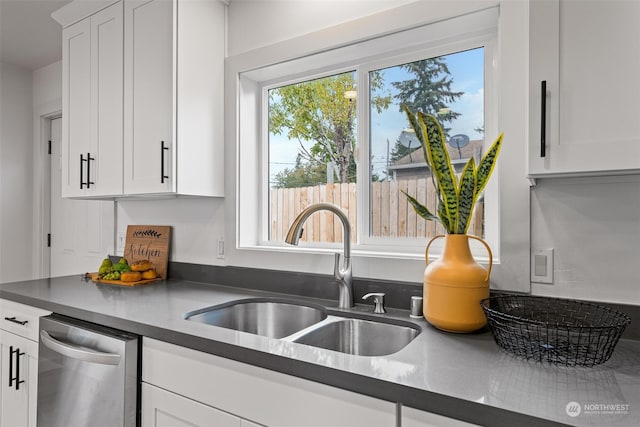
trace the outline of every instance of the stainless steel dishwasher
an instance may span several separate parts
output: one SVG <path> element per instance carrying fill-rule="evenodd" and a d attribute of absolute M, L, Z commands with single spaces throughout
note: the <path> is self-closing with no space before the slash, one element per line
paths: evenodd
<path fill-rule="evenodd" d="M 40 340 L 39 345 L 37 423 L 37 427 L 81 427 L 85 426 L 98 427 L 134 427 L 138 421 L 139 370 L 138 361 L 138 336 L 58 315 L 54 314 L 40 318 Z"/>

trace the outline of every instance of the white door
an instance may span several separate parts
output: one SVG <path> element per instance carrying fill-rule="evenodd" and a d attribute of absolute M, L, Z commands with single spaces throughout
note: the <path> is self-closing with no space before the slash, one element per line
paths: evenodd
<path fill-rule="evenodd" d="M 107 255 L 114 253 L 114 202 L 106 201 L 100 201 L 72 200 L 61 197 L 62 180 L 60 147 L 61 143 L 61 131 L 62 119 L 52 119 L 51 124 L 51 193 L 50 214 L 51 220 L 50 277 L 97 271 L 102 259 Z"/>

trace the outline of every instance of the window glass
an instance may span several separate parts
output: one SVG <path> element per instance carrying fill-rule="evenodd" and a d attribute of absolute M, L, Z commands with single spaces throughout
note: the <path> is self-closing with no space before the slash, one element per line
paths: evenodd
<path fill-rule="evenodd" d="M 351 71 L 279 86 L 268 89 L 268 111 L 269 241 L 282 241 L 295 217 L 305 208 L 314 203 L 325 202 L 340 206 L 350 219 L 354 244 L 358 238 L 357 210 L 358 191 L 369 191 L 368 230 L 359 230 L 375 238 L 428 238 L 445 232 L 437 223 L 419 218 L 407 202 L 404 191 L 415 197 L 432 211 L 436 211 L 435 189 L 419 143 L 410 128 L 400 106 L 405 103 L 412 111 L 421 111 L 437 116 L 443 126 L 451 159 L 456 171 L 460 172 L 470 157 L 481 158 L 484 142 L 484 48 L 477 48 L 440 56 L 423 59 L 369 71 L 368 124 L 361 123 L 369 128 L 369 164 L 363 165 L 369 172 L 369 187 L 358 186 L 356 177 L 357 143 L 357 71 Z M 342 241 L 342 226 L 330 212 L 319 212 L 308 220 L 301 240 L 309 242 L 333 243 Z M 480 199 L 468 233 L 483 237 L 484 227 L 484 202 Z"/>
<path fill-rule="evenodd" d="M 352 224 L 354 240 L 356 223 L 356 163 L 355 159 L 357 118 L 356 71 L 352 71 L 268 89 L 269 199 L 269 240 L 282 241 L 295 217 L 305 208 L 313 203 L 326 202 L 339 206 L 347 212 Z M 301 240 L 316 242 L 342 242 L 342 226 L 332 213 L 321 212 L 313 215 L 308 221 Z"/>
<path fill-rule="evenodd" d="M 426 221 L 417 215 L 407 202 L 405 192 L 415 197 L 432 212 L 436 212 L 437 198 L 434 185 L 420 145 L 400 106 L 405 103 L 413 112 L 421 111 L 436 116 L 443 127 L 451 160 L 457 173 L 461 172 L 468 159 L 474 156 L 477 162 L 482 154 L 484 139 L 484 48 L 478 48 L 441 56 L 423 59 L 369 72 L 371 96 L 369 134 L 370 138 L 369 235 L 373 237 L 416 237 L 422 239 L 445 233 L 440 225 L 432 221 Z M 483 237 L 484 203 L 479 200 L 468 233 Z M 390 102 L 382 108 L 376 101 L 382 92 Z"/>

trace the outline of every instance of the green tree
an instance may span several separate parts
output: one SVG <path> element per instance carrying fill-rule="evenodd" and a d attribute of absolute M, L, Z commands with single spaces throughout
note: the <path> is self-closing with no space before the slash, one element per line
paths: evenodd
<path fill-rule="evenodd" d="M 407 147 L 401 144 L 399 140 L 397 140 L 390 154 L 390 161 L 394 162 L 417 150 L 420 147 L 419 142 L 411 147 Z M 413 158 L 417 161 L 423 161 L 423 157 L 420 150 Z"/>
<path fill-rule="evenodd" d="M 315 162 L 302 162 L 299 154 L 296 160 L 296 164 L 294 168 L 287 168 L 277 173 L 273 178 L 271 185 L 274 188 L 291 188 L 311 186 L 317 185 L 320 182 L 325 182 L 327 170 L 326 164 Z"/>
<path fill-rule="evenodd" d="M 286 134 L 287 138 L 298 141 L 300 160 L 294 169 L 288 169 L 282 173 L 292 174 L 315 173 L 320 167 L 328 162 L 334 162 L 339 170 L 339 182 L 353 182 L 355 178 L 355 162 L 353 154 L 356 142 L 355 134 L 356 118 L 356 99 L 346 97 L 345 93 L 356 90 L 355 72 L 349 72 L 277 88 L 269 91 L 269 132 L 275 135 Z M 379 112 L 387 108 L 391 101 L 391 95 L 377 95 L 372 97 L 372 104 Z M 371 78 L 372 91 L 382 90 L 383 86 L 379 75 L 375 74 Z M 313 142 L 309 149 L 302 142 Z M 275 181 L 288 181 L 282 176 Z"/>
<path fill-rule="evenodd" d="M 436 116 L 442 125 L 446 138 L 450 129 L 445 126 L 443 122 L 451 122 L 461 114 L 450 109 L 449 105 L 457 100 L 465 92 L 455 92 L 451 90 L 452 78 L 444 57 L 435 57 L 404 64 L 400 66 L 414 76 L 414 78 L 391 83 L 399 92 L 393 96 L 401 107 L 404 103 L 412 111 L 419 111 Z M 395 161 L 405 156 L 419 147 L 419 143 L 414 147 L 405 147 L 397 141 L 390 155 L 391 161 Z"/>
<path fill-rule="evenodd" d="M 405 104 L 412 111 L 419 111 L 436 116 L 440 122 L 449 122 L 461 115 L 448 107 L 465 93 L 451 91 L 452 78 L 444 57 L 436 57 L 404 64 L 400 66 L 416 77 L 410 79 L 391 83 L 399 92 L 394 96 L 398 101 L 399 105 Z"/>

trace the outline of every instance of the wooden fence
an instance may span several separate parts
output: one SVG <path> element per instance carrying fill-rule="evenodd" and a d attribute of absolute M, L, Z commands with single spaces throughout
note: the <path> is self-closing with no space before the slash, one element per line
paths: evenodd
<path fill-rule="evenodd" d="M 401 191 L 405 191 L 427 206 L 431 212 L 435 212 L 436 202 L 435 188 L 430 178 L 404 180 L 372 183 L 371 192 L 371 235 L 378 237 L 408 237 L 429 238 L 445 232 L 439 224 L 419 218 Z M 270 223 L 272 240 L 284 240 L 289 227 L 297 215 L 309 205 L 321 202 L 331 203 L 342 208 L 347 215 L 352 227 L 352 240 L 355 244 L 357 222 L 356 207 L 356 183 L 342 183 L 306 187 L 279 189 L 272 189 L 270 196 Z M 342 242 L 342 225 L 332 212 L 320 211 L 308 218 L 301 241 L 326 242 Z M 479 202 L 476 208 L 467 234 L 482 236 L 483 212 L 483 203 Z"/>

